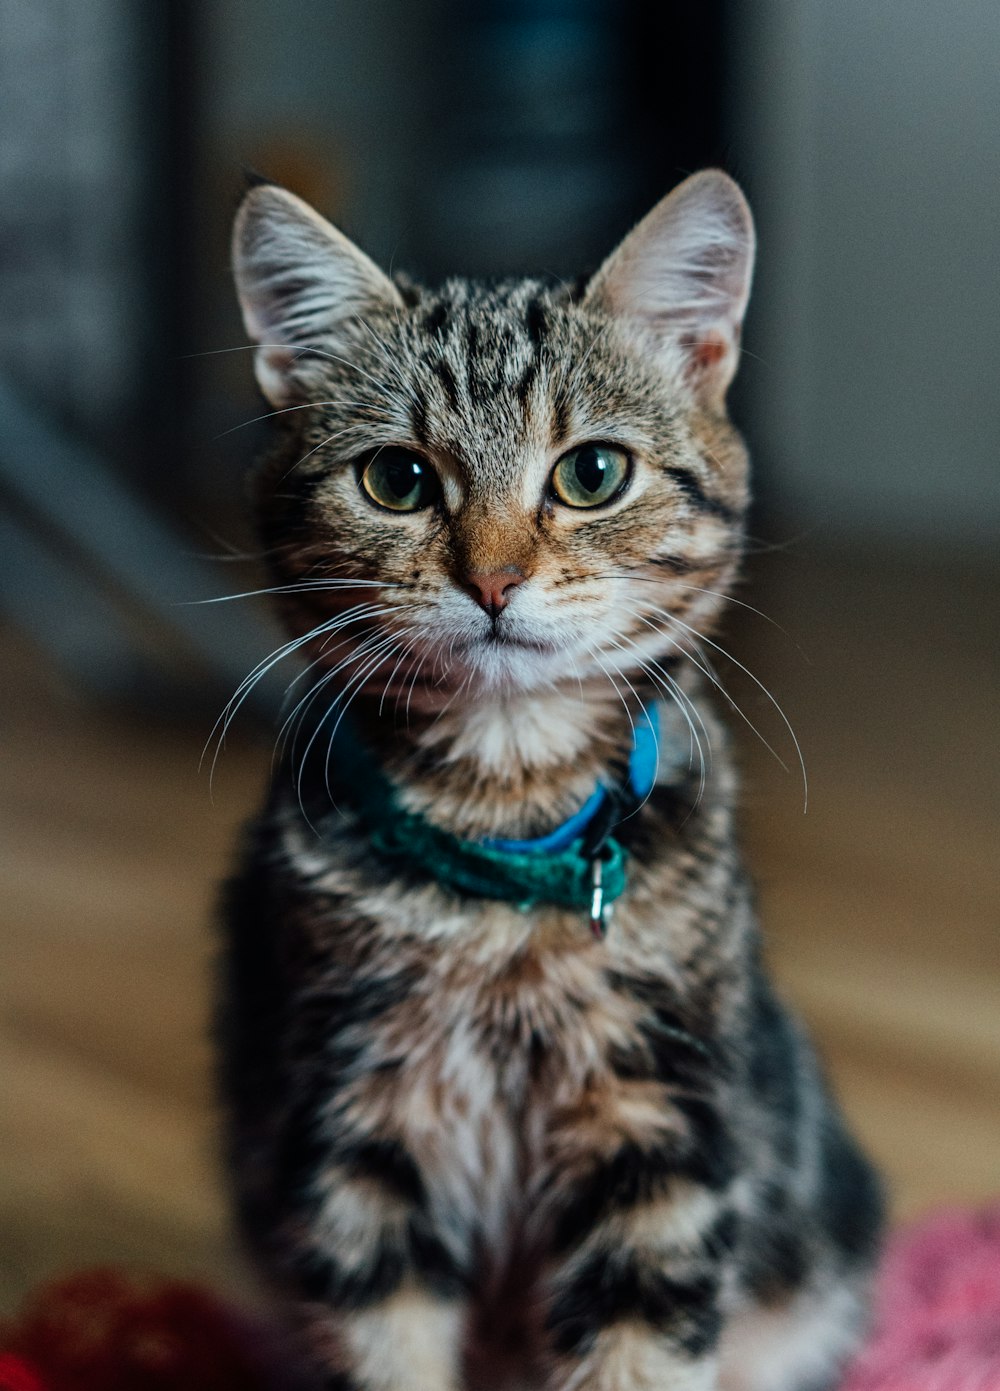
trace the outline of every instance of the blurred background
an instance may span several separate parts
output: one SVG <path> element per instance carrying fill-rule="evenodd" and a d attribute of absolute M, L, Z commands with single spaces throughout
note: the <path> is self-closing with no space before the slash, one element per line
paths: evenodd
<path fill-rule="evenodd" d="M 734 615 L 723 641 L 778 699 L 802 742 L 811 784 L 807 815 L 787 733 L 764 693 L 720 654 L 720 675 L 793 772 L 787 773 L 740 723 L 747 837 L 778 977 L 816 1030 L 854 1123 L 887 1171 L 899 1216 L 1000 1191 L 1000 955 L 997 948 L 997 538 L 1000 527 L 1000 413 L 995 385 L 1000 334 L 1000 8 L 991 0 L 867 4 L 860 0 L 689 0 L 239 0 L 0 0 L 0 714 L 3 720 L 0 981 L 0 1313 L 40 1276 L 104 1260 L 127 1261 L 247 1287 L 229 1236 L 215 1156 L 207 1024 L 213 890 L 268 776 L 267 698 L 236 727 L 210 790 L 198 759 L 223 701 L 275 641 L 265 608 L 196 602 L 259 584 L 243 507 L 243 476 L 264 434 L 227 269 L 229 223 L 247 165 L 306 196 L 386 266 L 419 276 L 592 269 L 638 217 L 687 172 L 718 163 L 744 183 L 758 220 L 761 258 L 732 409 L 754 451 L 757 492 L 746 580 Z"/>

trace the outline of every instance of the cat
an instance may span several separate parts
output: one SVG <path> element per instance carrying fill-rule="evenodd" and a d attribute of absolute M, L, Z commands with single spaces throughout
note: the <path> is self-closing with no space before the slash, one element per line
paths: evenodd
<path fill-rule="evenodd" d="M 233 271 L 260 388 L 273 410 L 279 438 L 255 478 L 254 508 L 277 602 L 305 667 L 285 729 L 285 757 L 226 896 L 220 1020 L 221 1082 L 239 1226 L 291 1323 L 310 1383 L 336 1391 L 449 1391 L 460 1386 L 536 1386 L 558 1391 L 814 1391 L 830 1385 L 860 1336 L 882 1218 L 881 1185 L 845 1127 L 802 1029 L 775 997 L 764 970 L 751 890 L 733 838 L 735 783 L 724 732 L 705 694 L 707 640 L 739 565 L 748 492 L 746 447 L 725 413 L 755 256 L 753 223 L 744 196 L 727 174 L 709 169 L 686 180 L 651 211 L 593 276 L 578 283 L 449 281 L 435 291 L 389 276 L 297 196 L 263 180 L 250 186 L 235 217 Z"/>

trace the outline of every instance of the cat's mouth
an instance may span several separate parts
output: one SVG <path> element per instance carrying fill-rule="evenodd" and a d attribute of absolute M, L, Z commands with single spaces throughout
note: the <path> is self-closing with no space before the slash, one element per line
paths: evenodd
<path fill-rule="evenodd" d="M 510 631 L 495 624 L 488 632 L 481 637 L 467 644 L 467 648 L 502 647 L 548 654 L 557 650 L 554 644 L 543 640 L 510 633 Z"/>

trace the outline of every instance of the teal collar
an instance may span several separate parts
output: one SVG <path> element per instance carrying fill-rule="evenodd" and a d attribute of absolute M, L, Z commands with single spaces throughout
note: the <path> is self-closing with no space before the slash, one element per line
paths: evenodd
<path fill-rule="evenodd" d="M 655 782 L 658 757 L 658 724 L 655 706 L 641 712 L 634 726 L 627 789 L 599 785 L 581 808 L 557 828 L 543 836 L 525 840 L 496 838 L 474 841 L 457 837 L 401 806 L 394 787 L 368 749 L 343 719 L 335 725 L 328 757 L 331 790 L 350 805 L 364 825 L 373 848 L 386 858 L 430 875 L 442 885 L 468 895 L 513 903 L 525 910 L 544 904 L 585 912 L 596 936 L 604 937 L 612 906 L 625 889 L 627 852 L 613 832 L 646 800 Z"/>

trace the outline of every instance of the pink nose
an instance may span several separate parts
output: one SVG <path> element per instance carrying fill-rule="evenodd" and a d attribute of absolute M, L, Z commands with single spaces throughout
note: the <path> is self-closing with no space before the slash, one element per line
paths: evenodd
<path fill-rule="evenodd" d="M 490 572 L 476 571 L 471 572 L 465 577 L 464 586 L 467 591 L 488 614 L 494 618 L 507 606 L 511 592 L 527 578 L 523 571 L 518 567 L 510 566 Z"/>

